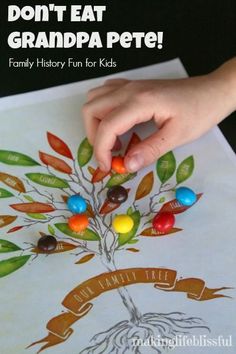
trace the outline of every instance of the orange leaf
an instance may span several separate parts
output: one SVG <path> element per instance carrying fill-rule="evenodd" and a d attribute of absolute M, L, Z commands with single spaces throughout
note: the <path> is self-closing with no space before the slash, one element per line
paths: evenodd
<path fill-rule="evenodd" d="M 89 254 L 85 256 L 80 259 L 80 260 L 75 263 L 76 264 L 80 264 L 85 263 L 91 260 L 95 255 L 93 254 Z"/>
<path fill-rule="evenodd" d="M 43 254 L 48 253 L 52 254 L 65 252 L 73 250 L 77 248 L 79 246 L 62 241 L 59 241 L 57 244 L 56 249 L 52 251 L 48 252 L 46 252 L 41 250 L 36 247 L 32 249 L 32 252 L 39 254 Z"/>
<path fill-rule="evenodd" d="M 5 215 L 0 215 L 0 228 L 4 227 L 14 222 L 17 218 L 17 216 Z"/>
<path fill-rule="evenodd" d="M 14 227 L 8 230 L 7 233 L 12 233 L 18 231 L 24 227 L 25 226 L 18 226 Z"/>
<path fill-rule="evenodd" d="M 27 203 L 13 204 L 9 206 L 12 208 L 20 212 L 29 213 L 47 213 L 55 211 L 54 207 L 48 204 L 37 202 L 33 202 L 31 203 Z"/>
<path fill-rule="evenodd" d="M 39 151 L 39 155 L 40 159 L 45 165 L 50 166 L 56 170 L 63 173 L 70 174 L 72 173 L 72 169 L 67 163 L 60 159 L 51 155 Z"/>
<path fill-rule="evenodd" d="M 106 199 L 99 212 L 102 215 L 107 214 L 115 210 L 120 207 L 121 203 L 114 203 L 110 201 L 107 199 Z M 127 189 L 128 194 L 130 190 L 131 189 Z"/>
<path fill-rule="evenodd" d="M 92 175 L 92 177 L 95 172 L 96 171 L 93 167 L 89 166 L 88 165 L 88 170 L 91 175 Z"/>
<path fill-rule="evenodd" d="M 154 177 L 153 172 L 151 172 L 144 176 L 139 185 L 136 192 L 135 199 L 136 200 L 138 200 L 148 195 L 151 191 L 153 187 L 154 181 Z"/>
<path fill-rule="evenodd" d="M 10 187 L 15 190 L 19 191 L 21 193 L 25 193 L 26 191 L 24 185 L 20 179 L 14 176 L 4 173 L 0 173 L 0 181 L 1 181 L 6 185 Z"/>
<path fill-rule="evenodd" d="M 135 248 L 129 248 L 125 249 L 131 252 L 140 252 L 140 250 Z"/>
<path fill-rule="evenodd" d="M 96 183 L 101 181 L 107 176 L 111 173 L 109 172 L 104 172 L 99 169 L 101 168 L 97 168 L 94 173 L 91 181 L 93 182 L 91 183 Z"/>
<path fill-rule="evenodd" d="M 49 132 L 47 134 L 47 138 L 50 145 L 54 151 L 61 155 L 69 158 L 73 160 L 73 157 L 71 152 L 67 144 L 62 140 L 56 136 Z"/>
<path fill-rule="evenodd" d="M 141 142 L 141 140 L 139 136 L 135 133 L 134 132 L 130 140 L 126 150 L 125 155 L 129 152 L 128 151 L 140 142 Z"/>
<path fill-rule="evenodd" d="M 174 214 L 178 214 L 184 212 L 190 208 L 192 207 L 190 206 L 184 206 L 179 203 L 176 199 L 174 199 L 168 202 L 163 205 L 159 212 L 170 212 Z M 199 193 L 201 194 L 197 194 L 197 201 L 195 203 L 200 199 L 203 194 L 204 193 Z"/>
<path fill-rule="evenodd" d="M 95 216 L 94 212 L 93 211 L 92 207 L 89 203 L 87 206 L 87 210 L 86 213 L 88 217 L 94 218 Z"/>
<path fill-rule="evenodd" d="M 151 237 L 156 237 L 160 236 L 159 237 L 175 233 L 183 230 L 179 228 L 173 228 L 166 233 L 162 232 L 160 232 L 151 227 L 148 228 L 142 231 L 140 235 L 142 236 Z"/>
<path fill-rule="evenodd" d="M 61 195 L 62 200 L 63 200 L 66 204 L 68 200 L 69 198 L 69 197 L 65 195 Z"/>

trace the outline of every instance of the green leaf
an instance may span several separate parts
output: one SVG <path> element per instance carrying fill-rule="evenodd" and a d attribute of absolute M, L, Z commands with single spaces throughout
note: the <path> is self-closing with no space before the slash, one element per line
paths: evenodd
<path fill-rule="evenodd" d="M 72 231 L 69 227 L 67 223 L 58 223 L 54 225 L 58 230 L 67 235 L 74 238 L 89 241 L 97 241 L 100 239 L 97 233 L 96 233 L 90 229 L 86 228 L 83 232 L 77 233 Z"/>
<path fill-rule="evenodd" d="M 2 188 L 0 188 L 0 198 L 7 198 L 15 196 L 10 192 Z"/>
<path fill-rule="evenodd" d="M 131 239 L 131 240 L 126 243 L 129 244 L 135 244 L 140 241 L 137 239 Z"/>
<path fill-rule="evenodd" d="M 83 167 L 84 166 L 89 162 L 92 157 L 93 153 L 93 148 L 90 144 L 87 138 L 85 138 L 80 145 L 78 151 L 78 162 L 79 166 Z"/>
<path fill-rule="evenodd" d="M 171 178 L 175 171 L 176 167 L 176 160 L 172 151 L 170 151 L 161 157 L 157 162 L 156 168 L 157 174 L 161 182 L 164 183 Z"/>
<path fill-rule="evenodd" d="M 3 277 L 8 275 L 25 265 L 29 259 L 30 259 L 31 255 L 24 255 L 26 256 L 22 256 L 10 258 L 2 261 L 0 261 L 0 277 Z"/>
<path fill-rule="evenodd" d="M 131 215 L 133 212 L 133 208 L 131 207 L 130 206 L 127 210 L 127 215 Z"/>
<path fill-rule="evenodd" d="M 176 174 L 176 178 L 177 184 L 179 184 L 183 182 L 189 178 L 192 174 L 194 169 L 194 160 L 193 156 L 189 156 L 189 157 L 182 161 L 178 167 L 177 170 Z"/>
<path fill-rule="evenodd" d="M 164 203 L 165 201 L 165 197 L 162 197 L 159 199 L 159 203 Z"/>
<path fill-rule="evenodd" d="M 113 187 L 114 186 L 121 185 L 126 182 L 132 179 L 136 176 L 136 173 L 129 173 L 125 174 L 113 174 L 106 184 L 106 187 L 109 188 Z"/>
<path fill-rule="evenodd" d="M 24 197 L 27 201 L 32 202 L 36 201 L 32 198 L 32 197 L 28 195 L 24 195 Z"/>
<path fill-rule="evenodd" d="M 33 166 L 40 165 L 40 164 L 28 156 L 14 151 L 0 150 L 0 162 L 10 165 L 25 166 Z"/>
<path fill-rule="evenodd" d="M 29 179 L 35 183 L 36 183 L 43 186 L 54 188 L 61 188 L 59 189 L 68 188 L 69 186 L 69 185 L 66 181 L 62 179 L 48 174 L 36 173 L 27 173 L 26 176 Z"/>
<path fill-rule="evenodd" d="M 48 230 L 50 234 L 54 236 L 55 234 L 55 229 L 50 225 L 48 225 Z"/>
<path fill-rule="evenodd" d="M 38 220 L 45 220 L 48 218 L 44 215 L 39 213 L 27 213 L 27 215 L 31 218 Z"/>
<path fill-rule="evenodd" d="M 15 251 L 21 250 L 22 249 L 18 247 L 18 246 L 11 242 L 3 239 L 0 239 L 0 253 L 14 252 Z"/>
<path fill-rule="evenodd" d="M 135 212 L 130 215 L 130 216 L 133 220 L 134 221 L 134 225 L 131 231 L 127 233 L 123 234 L 119 234 L 118 239 L 118 245 L 120 246 L 125 244 L 129 242 L 136 234 L 139 227 L 141 216 L 139 211 L 135 211 Z"/>

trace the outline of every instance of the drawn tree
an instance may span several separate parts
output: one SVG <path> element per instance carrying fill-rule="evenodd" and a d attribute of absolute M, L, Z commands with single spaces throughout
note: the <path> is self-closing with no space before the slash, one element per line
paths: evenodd
<path fill-rule="evenodd" d="M 112 171 L 105 173 L 98 168 L 88 165 L 93 155 L 93 149 L 86 138 L 81 142 L 75 159 L 67 144 L 58 137 L 51 133 L 47 133 L 48 142 L 52 149 L 59 157 L 40 151 L 39 155 L 40 163 L 28 156 L 14 151 L 0 150 L 0 162 L 11 166 L 24 166 L 27 170 L 33 168 L 38 171 L 26 173 L 23 179 L 4 172 L 0 172 L 0 180 L 5 187 L 0 189 L 0 198 L 18 201 L 8 206 L 15 211 L 15 215 L 0 215 L 0 228 L 16 223 L 7 232 L 7 236 L 20 230 L 24 230 L 39 225 L 43 228 L 39 236 L 50 233 L 58 240 L 57 249 L 45 255 L 58 254 L 68 251 L 78 258 L 74 264 L 83 264 L 96 258 L 97 262 L 101 262 L 108 273 L 117 270 L 116 257 L 118 252 L 140 252 L 138 245 L 141 238 L 150 238 L 158 240 L 162 237 L 170 237 L 183 229 L 175 227 L 166 234 L 158 232 L 151 227 L 151 220 L 158 211 L 170 211 L 175 214 L 185 212 L 188 208 L 180 205 L 175 199 L 165 201 L 174 192 L 175 188 L 185 181 L 192 175 L 194 168 L 194 159 L 192 155 L 185 159 L 177 166 L 176 159 L 172 151 L 158 159 L 155 174 L 152 170 L 140 180 L 138 174 L 116 174 Z M 129 315 L 129 319 L 118 323 L 106 331 L 95 335 L 92 339 L 90 346 L 84 349 L 81 353 L 132 353 L 131 349 L 136 353 L 141 353 L 141 348 L 132 348 L 132 342 L 135 337 L 146 341 L 150 336 L 170 339 L 179 334 L 183 334 L 195 329 L 207 329 L 200 318 L 188 317 L 184 314 L 179 312 L 171 313 L 151 313 L 141 314 L 129 292 L 126 287 L 119 287 L 117 291 Z M 112 220 L 115 211 L 119 212 L 121 205 L 109 202 L 106 198 L 107 189 L 116 185 L 123 185 L 135 179 L 136 193 L 127 210 L 134 222 L 134 228 L 127 234 L 116 234 L 112 228 Z M 18 256 L 0 261 L 0 277 L 7 276 L 38 256 L 43 253 L 36 245 L 28 245 L 24 248 L 6 239 L 0 239 L 0 253 L 21 252 Z M 69 196 L 80 193 L 87 201 L 88 208 L 87 212 L 90 221 L 89 228 L 80 233 L 71 232 L 66 222 L 70 214 L 65 204 Z M 126 151 L 139 142 L 140 138 L 134 133 L 131 138 Z M 153 346 L 149 348 L 160 354 L 166 349 Z M 148 198 L 148 210 L 144 210 L 143 203 L 144 198 Z M 168 181 L 175 176 L 176 181 L 172 186 Z M 202 194 L 197 194 L 199 199 Z"/>

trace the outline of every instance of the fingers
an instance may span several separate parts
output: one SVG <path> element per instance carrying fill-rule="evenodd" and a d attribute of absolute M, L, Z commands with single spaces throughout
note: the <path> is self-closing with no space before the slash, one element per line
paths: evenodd
<path fill-rule="evenodd" d="M 138 144 L 129 151 L 125 158 L 125 166 L 129 172 L 135 172 L 146 166 L 150 165 L 163 155 L 177 146 L 177 134 L 175 134 L 175 129 L 172 120 L 168 120 L 162 127 L 161 129 Z"/>
<path fill-rule="evenodd" d="M 141 109 L 137 110 L 136 105 L 132 104 L 125 104 L 120 106 L 111 112 L 105 119 L 100 122 L 97 132 L 95 140 L 94 147 L 95 155 L 98 161 L 99 165 L 102 170 L 106 171 L 110 170 L 111 166 L 111 151 L 116 141 L 117 137 L 123 134 L 133 127 L 133 126 L 142 122 L 150 120 L 152 116 L 148 110 L 148 109 L 143 110 Z"/>
<path fill-rule="evenodd" d="M 127 83 L 131 81 L 126 79 L 120 78 L 116 78 L 118 79 L 109 79 L 105 81 L 104 85 L 120 86 L 121 85 L 127 84 Z"/>
<path fill-rule="evenodd" d="M 124 104 L 127 99 L 127 95 L 125 90 L 120 89 L 114 91 L 110 91 L 105 94 L 99 96 L 86 103 L 83 107 L 83 117 L 86 131 L 90 144 L 94 145 L 96 137 L 98 133 L 98 129 L 100 121 L 105 117 L 112 111 L 121 105 Z"/>

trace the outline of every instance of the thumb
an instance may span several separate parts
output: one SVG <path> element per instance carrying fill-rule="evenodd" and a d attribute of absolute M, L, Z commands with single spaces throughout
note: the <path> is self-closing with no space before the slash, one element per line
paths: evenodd
<path fill-rule="evenodd" d="M 135 172 L 146 166 L 150 165 L 163 155 L 178 145 L 177 140 L 175 135 L 175 131 L 171 121 L 168 121 L 163 125 L 161 129 L 133 147 L 127 154 L 124 161 L 126 169 L 130 172 Z"/>

